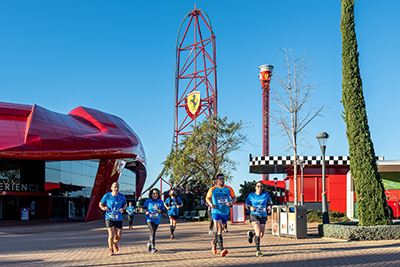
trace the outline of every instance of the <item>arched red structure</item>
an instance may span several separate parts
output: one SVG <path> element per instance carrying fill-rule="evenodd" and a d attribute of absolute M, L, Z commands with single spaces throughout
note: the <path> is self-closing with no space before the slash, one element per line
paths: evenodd
<path fill-rule="evenodd" d="M 136 173 L 136 195 L 139 196 L 146 179 L 146 159 L 142 143 L 136 134 L 121 118 L 92 108 L 80 107 L 76 108 L 66 115 L 54 112 L 37 105 L 28 105 L 0 102 L 0 159 L 52 161 L 62 161 L 100 159 L 100 163 L 93 188 L 92 195 L 86 220 L 93 220 L 101 217 L 98 207 L 99 200 L 109 188 L 112 182 L 117 181 L 119 177 L 114 170 L 116 161 L 120 159 L 127 161 L 126 168 Z M 21 193 L 26 196 L 26 192 L 3 191 L 2 195 Z"/>
<path fill-rule="evenodd" d="M 183 20 L 180 26 L 177 39 L 176 52 L 176 60 L 175 99 L 174 116 L 175 120 L 174 125 L 174 137 L 173 141 L 175 145 L 178 144 L 178 140 L 179 136 L 191 133 L 191 129 L 187 129 L 192 125 L 195 125 L 197 118 L 203 115 L 209 117 L 217 114 L 217 96 L 215 38 L 210 21 L 205 12 L 196 8 L 189 12 Z M 194 94 L 200 94 L 200 102 L 197 109 L 191 114 L 188 110 L 188 101 L 196 101 L 195 98 L 189 99 L 187 98 Z"/>

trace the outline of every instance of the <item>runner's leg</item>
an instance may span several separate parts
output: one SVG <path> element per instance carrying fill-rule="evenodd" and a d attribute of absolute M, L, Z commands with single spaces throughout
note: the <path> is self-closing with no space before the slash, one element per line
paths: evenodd
<path fill-rule="evenodd" d="M 147 222 L 148 227 L 150 231 L 149 242 L 151 246 L 152 249 L 155 248 L 155 237 L 156 231 L 158 227 L 158 225 L 157 225 L 153 222 Z"/>
<path fill-rule="evenodd" d="M 223 244 L 222 234 L 223 228 L 224 227 L 221 220 L 214 220 L 214 225 L 215 225 L 217 230 L 215 235 L 217 240 L 217 242 L 219 245 L 221 250 L 223 250 L 224 249 Z"/>
<path fill-rule="evenodd" d="M 116 243 L 121 239 L 122 235 L 122 229 L 116 228 L 115 229 L 114 243 Z"/>
<path fill-rule="evenodd" d="M 252 222 L 252 223 L 254 229 L 255 235 L 254 239 L 257 253 L 259 250 L 260 252 L 260 237 L 261 229 L 259 221 L 255 221 L 257 222 Z"/>
<path fill-rule="evenodd" d="M 264 236 L 265 228 L 266 225 L 264 224 L 260 224 L 260 238 L 262 238 Z"/>
<path fill-rule="evenodd" d="M 107 227 L 108 233 L 108 244 L 110 249 L 113 249 L 114 240 L 115 232 L 115 227 L 113 226 L 108 228 Z"/>

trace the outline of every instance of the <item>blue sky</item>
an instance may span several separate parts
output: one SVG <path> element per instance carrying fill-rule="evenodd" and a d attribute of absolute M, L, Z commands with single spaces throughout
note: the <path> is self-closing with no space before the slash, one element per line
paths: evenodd
<path fill-rule="evenodd" d="M 308 142 L 314 146 L 303 155 L 321 155 L 315 135 L 326 130 L 330 136 L 327 147 L 327 155 L 348 155 L 348 145 L 345 133 L 346 126 L 341 117 L 343 107 L 341 103 L 341 57 L 340 10 L 341 4 L 340 0 L 278 1 L 186 1 L 125 1 L 8 1 L 0 0 L 0 79 L 1 101 L 25 104 L 37 104 L 56 112 L 67 113 L 78 105 L 94 108 L 119 116 L 124 119 L 140 137 L 144 145 L 147 157 L 148 177 L 145 188 L 153 181 L 162 169 L 161 163 L 168 154 L 172 143 L 176 38 L 180 24 L 186 14 L 194 8 L 194 4 L 208 14 L 216 37 L 218 93 L 218 113 L 232 121 L 242 120 L 246 126 L 245 130 L 250 142 L 231 156 L 240 163 L 231 184 L 236 192 L 243 181 L 259 180 L 261 176 L 249 173 L 248 163 L 249 155 L 257 156 L 262 154 L 262 102 L 261 87 L 257 75 L 259 66 L 263 64 L 275 65 L 274 72 L 281 77 L 284 73 L 282 56 L 279 48 L 291 48 L 296 55 L 305 54 L 308 59 L 314 58 L 313 65 L 318 66 L 306 81 L 321 86 L 310 102 L 317 107 L 324 105 L 329 107 L 324 117 L 319 117 L 306 127 Z M 369 123 L 376 154 L 388 160 L 399 159 L 400 142 L 398 136 L 400 125 L 398 120 L 400 91 L 397 82 L 400 56 L 397 50 L 400 45 L 399 31 L 400 23 L 397 12 L 400 8 L 400 2 L 394 0 L 380 1 L 365 0 L 356 2 L 356 30 L 359 48 L 361 73 Z M 272 135 L 270 141 L 270 155 L 286 155 L 283 138 Z M 271 124 L 271 133 L 278 129 L 276 125 Z M 271 110 L 277 108 L 271 102 Z"/>

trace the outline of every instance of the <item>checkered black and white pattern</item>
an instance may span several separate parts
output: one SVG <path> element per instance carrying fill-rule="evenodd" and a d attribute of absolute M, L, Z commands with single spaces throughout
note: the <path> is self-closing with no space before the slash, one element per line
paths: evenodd
<path fill-rule="evenodd" d="M 258 157 L 252 157 L 250 161 L 250 166 L 260 166 L 291 165 L 294 159 L 294 156 L 270 156 L 264 157 L 263 155 Z M 325 164 L 330 165 L 350 165 L 350 161 L 349 156 L 325 156 Z M 298 156 L 299 160 L 304 162 L 305 165 L 322 165 L 322 156 Z M 377 157 L 377 160 L 383 160 L 383 157 Z"/>

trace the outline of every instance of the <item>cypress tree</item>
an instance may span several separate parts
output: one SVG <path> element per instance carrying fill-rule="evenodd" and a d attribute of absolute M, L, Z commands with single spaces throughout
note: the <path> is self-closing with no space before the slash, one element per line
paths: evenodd
<path fill-rule="evenodd" d="M 385 210 L 385 194 L 382 180 L 377 169 L 376 158 L 368 124 L 366 109 L 363 93 L 362 81 L 361 79 L 358 58 L 357 43 L 355 30 L 354 7 L 354 0 L 342 0 L 341 13 L 342 11 L 341 20 L 342 50 L 342 69 L 343 73 L 342 82 L 342 101 L 344 109 L 344 119 L 347 127 L 346 132 L 349 145 L 350 169 L 354 182 L 358 206 L 357 211 L 359 218 L 359 225 L 363 226 L 384 225 L 390 224 L 390 221 Z"/>

